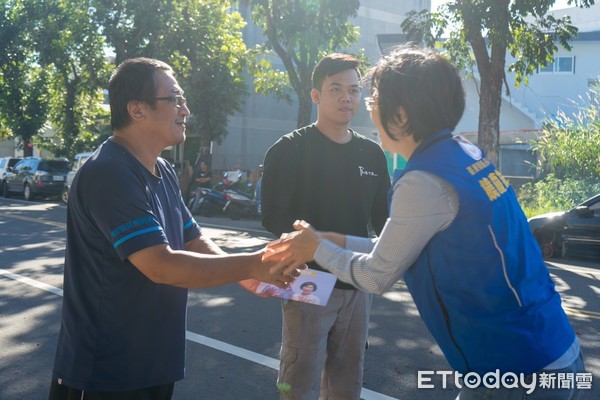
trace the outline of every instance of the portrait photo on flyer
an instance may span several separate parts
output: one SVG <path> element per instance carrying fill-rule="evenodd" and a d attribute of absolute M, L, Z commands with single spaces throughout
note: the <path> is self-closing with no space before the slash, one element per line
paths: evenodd
<path fill-rule="evenodd" d="M 283 299 L 303 302 L 315 305 L 326 306 L 335 284 L 336 278 L 333 274 L 321 271 L 310 269 L 305 269 L 292 285 L 286 288 L 279 288 L 276 286 L 262 282 L 258 285 L 255 291 L 257 294 L 283 298 Z"/>

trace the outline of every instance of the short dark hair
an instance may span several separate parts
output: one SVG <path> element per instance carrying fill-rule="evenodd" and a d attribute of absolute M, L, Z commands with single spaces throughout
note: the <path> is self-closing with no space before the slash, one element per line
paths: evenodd
<path fill-rule="evenodd" d="M 300 285 L 300 289 L 302 289 L 307 286 L 313 286 L 313 291 L 317 291 L 317 285 L 313 282 L 304 282 L 304 283 Z"/>
<path fill-rule="evenodd" d="M 354 69 L 357 73 L 360 80 L 361 76 L 359 68 L 360 64 L 360 60 L 353 56 L 348 54 L 336 53 L 332 53 L 322 58 L 314 67 L 312 75 L 312 80 L 313 88 L 320 90 L 325 79 L 325 78 L 347 70 Z"/>
<path fill-rule="evenodd" d="M 110 78 L 108 88 L 110 109 L 111 111 L 111 127 L 116 130 L 127 127 L 131 121 L 127 108 L 128 103 L 133 100 L 144 101 L 154 107 L 156 103 L 155 97 L 156 93 L 155 72 L 162 71 L 172 74 L 173 70 L 169 65 L 161 61 L 154 59 L 141 57 L 126 60 L 119 65 Z"/>
<path fill-rule="evenodd" d="M 366 79 L 376 103 L 382 125 L 385 131 L 392 140 L 398 140 L 390 132 L 389 126 L 394 121 L 400 121 L 399 106 L 403 107 L 408 117 L 407 129 L 417 142 L 444 129 L 454 130 L 461 118 L 465 108 L 465 94 L 460 73 L 448 60 L 435 50 L 420 48 L 412 44 L 395 47 L 367 73 Z"/>

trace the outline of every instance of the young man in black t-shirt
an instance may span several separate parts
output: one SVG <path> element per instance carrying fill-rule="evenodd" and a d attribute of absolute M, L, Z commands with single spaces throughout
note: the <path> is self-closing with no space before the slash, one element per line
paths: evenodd
<path fill-rule="evenodd" d="M 358 109 L 361 95 L 359 61 L 350 55 L 333 54 L 322 59 L 313 70 L 313 87 L 311 96 L 318 109 L 318 117 L 315 123 L 284 136 L 269 149 L 265 157 L 262 184 L 262 224 L 276 236 L 293 230 L 292 225 L 295 220 L 305 220 L 319 230 L 340 232 L 365 237 L 381 231 L 387 219 L 387 194 L 390 184 L 385 156 L 378 144 L 348 128 Z M 361 392 L 364 354 L 372 296 L 357 290 L 351 285 L 338 281 L 326 307 L 293 301 L 283 302 L 283 333 L 278 384 L 289 384 L 290 391 L 281 391 L 281 399 L 307 400 L 328 399 L 358 400 Z M 322 270 L 317 264 L 310 264 L 310 268 Z"/>

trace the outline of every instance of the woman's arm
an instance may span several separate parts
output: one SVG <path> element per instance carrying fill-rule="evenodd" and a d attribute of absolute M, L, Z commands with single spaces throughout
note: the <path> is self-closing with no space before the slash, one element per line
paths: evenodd
<path fill-rule="evenodd" d="M 341 280 L 352 284 L 362 290 L 374 293 L 383 293 L 399 280 L 408 269 L 416 260 L 426 245 L 436 233 L 446 228 L 454 219 L 458 211 L 458 198 L 452 186 L 445 181 L 431 174 L 419 171 L 415 171 L 406 174 L 396 185 L 393 196 L 390 217 L 372 251 L 368 254 L 357 253 L 337 247 L 322 241 L 315 252 L 315 261 L 336 275 Z M 351 244 L 348 239 L 347 248 Z"/>
<path fill-rule="evenodd" d="M 295 229 L 299 230 L 269 245 L 274 257 L 278 257 L 292 267 L 314 259 L 319 265 L 333 273 L 341 280 L 351 284 L 364 291 L 375 293 L 383 293 L 399 280 L 402 276 L 415 261 L 431 238 L 437 233 L 451 224 L 458 212 L 458 197 L 452 186 L 445 181 L 431 174 L 419 171 L 414 171 L 406 174 L 395 186 L 392 201 L 390 216 L 379 238 L 368 254 L 352 250 L 370 249 L 373 244 L 369 239 L 320 232 L 316 231 L 304 222 L 295 224 Z M 340 246 L 343 237 L 346 250 Z"/>

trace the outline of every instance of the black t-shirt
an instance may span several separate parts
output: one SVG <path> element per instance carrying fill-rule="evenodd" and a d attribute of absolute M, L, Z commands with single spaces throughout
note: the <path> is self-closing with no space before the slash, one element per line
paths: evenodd
<path fill-rule="evenodd" d="M 64 279 L 64 294 L 61 327 L 55 361 L 53 377 L 71 388 L 99 391 L 122 391 L 143 388 L 176 381 L 184 377 L 185 329 L 187 290 L 167 285 L 155 284 L 127 260 L 128 256 L 140 250 L 157 244 L 168 243 L 175 250 L 184 249 L 185 243 L 200 235 L 200 229 L 183 203 L 175 171 L 167 162 L 159 158 L 157 164 L 160 177 L 153 175 L 130 153 L 123 147 L 108 139 L 81 168 L 74 179 L 70 192 L 67 214 L 67 240 Z"/>
<path fill-rule="evenodd" d="M 298 219 L 304 219 L 318 230 L 330 231 L 366 237 L 373 232 L 380 233 L 388 217 L 387 202 L 387 193 L 390 187 L 390 183 L 385 156 L 379 145 L 373 141 L 354 132 L 350 141 L 344 144 L 335 143 L 318 130 L 314 124 L 283 136 L 268 150 L 265 158 L 262 185 L 262 224 L 277 237 L 282 233 L 292 231 L 292 223 Z M 353 286 L 337 281 L 336 288 L 352 289 Z M 310 268 L 323 270 L 313 263 Z"/>
<path fill-rule="evenodd" d="M 197 187 L 202 187 L 206 188 L 211 186 L 211 182 L 210 179 L 212 176 L 212 172 L 209 170 L 206 171 L 198 170 L 196 174 L 195 180 L 196 179 L 201 178 L 209 178 L 209 180 L 205 182 L 200 182 L 196 180 L 195 181 L 196 188 Z"/>

